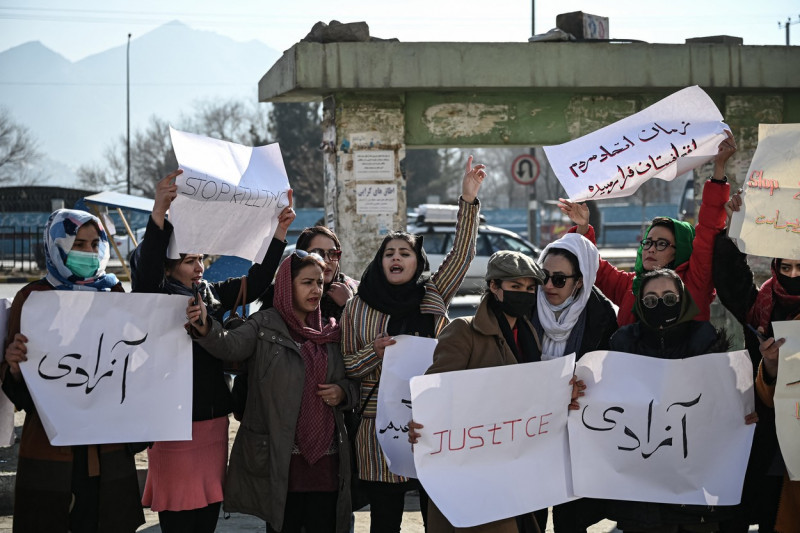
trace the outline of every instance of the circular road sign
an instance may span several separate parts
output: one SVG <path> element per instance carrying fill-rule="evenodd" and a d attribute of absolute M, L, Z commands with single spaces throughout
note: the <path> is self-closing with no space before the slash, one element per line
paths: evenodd
<path fill-rule="evenodd" d="M 536 158 L 528 154 L 522 154 L 515 158 L 512 164 L 511 170 L 511 174 L 514 180 L 523 185 L 531 185 L 535 183 L 540 173 L 540 167 Z"/>

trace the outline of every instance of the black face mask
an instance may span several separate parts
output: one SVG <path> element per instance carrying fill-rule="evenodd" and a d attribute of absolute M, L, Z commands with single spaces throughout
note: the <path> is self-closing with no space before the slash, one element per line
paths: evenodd
<path fill-rule="evenodd" d="M 536 292 L 518 291 L 513 291 L 503 290 L 503 301 L 497 301 L 503 313 L 513 317 L 520 318 L 524 316 L 531 317 L 536 301 Z"/>
<path fill-rule="evenodd" d="M 641 311 L 643 315 L 643 320 L 650 326 L 656 329 L 669 327 L 675 324 L 680 316 L 681 308 L 681 301 L 671 307 L 666 305 L 663 301 L 659 300 L 657 304 L 653 309 L 641 305 Z"/>
<path fill-rule="evenodd" d="M 800 295 L 800 276 L 796 277 L 789 277 L 782 273 L 778 273 L 777 279 L 781 286 L 785 289 L 788 294 L 793 295 Z"/>

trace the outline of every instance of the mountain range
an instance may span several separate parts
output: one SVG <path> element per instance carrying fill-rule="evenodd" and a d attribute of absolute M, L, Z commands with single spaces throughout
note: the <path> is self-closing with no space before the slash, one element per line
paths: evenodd
<path fill-rule="evenodd" d="M 13 120 L 29 128 L 44 157 L 29 173 L 41 185 L 73 186 L 78 183 L 74 172 L 81 164 L 102 163 L 104 152 L 110 143 L 126 132 L 126 45 L 118 46 L 73 63 L 36 40 L 0 52 L 0 105 L 9 109 Z M 200 100 L 237 98 L 256 102 L 258 82 L 282 54 L 258 41 L 240 42 L 212 32 L 192 29 L 177 20 L 130 40 L 130 96 L 131 134 L 144 127 L 152 115 L 170 121 L 176 121 Z"/>

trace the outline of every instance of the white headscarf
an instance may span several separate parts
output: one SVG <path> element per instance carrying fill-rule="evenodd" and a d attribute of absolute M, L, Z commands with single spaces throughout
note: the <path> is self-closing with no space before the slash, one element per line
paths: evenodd
<path fill-rule="evenodd" d="M 596 247 L 587 239 L 576 233 L 568 233 L 563 237 L 547 245 L 540 256 L 540 262 L 543 263 L 551 249 L 556 248 L 568 250 L 577 257 L 583 281 L 583 286 L 571 305 L 562 311 L 558 319 L 547 304 L 546 296 L 541 286 L 537 291 L 537 305 L 539 321 L 544 329 L 544 335 L 542 341 L 542 360 L 548 360 L 563 356 L 567 341 L 575 325 L 578 321 L 586 306 L 594 284 L 599 266 L 599 253 Z"/>

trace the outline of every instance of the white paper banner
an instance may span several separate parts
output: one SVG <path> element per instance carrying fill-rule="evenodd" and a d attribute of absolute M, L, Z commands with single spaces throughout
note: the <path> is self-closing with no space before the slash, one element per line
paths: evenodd
<path fill-rule="evenodd" d="M 20 330 L 27 338 L 27 361 L 19 365 L 52 445 L 66 445 L 175 440 L 191 439 L 192 395 L 192 342 L 183 327 L 187 298 L 178 295 L 107 293 L 76 291 L 42 291 L 32 293 L 23 305 Z"/>
<path fill-rule="evenodd" d="M 778 370 L 774 400 L 776 429 L 780 447 L 790 478 L 795 481 L 800 481 L 800 320 L 772 322 L 775 338 L 786 338 L 785 344 L 780 348 Z"/>
<path fill-rule="evenodd" d="M 724 131 L 727 127 L 722 121 L 722 117 L 711 98 L 697 85 L 679 91 L 635 114 L 580 138 L 560 145 L 543 147 L 548 159 L 558 179 L 571 199 L 579 200 L 612 198 L 630 196 L 648 179 L 657 178 L 668 181 L 707 162 L 717 154 L 719 143 L 726 137 Z"/>
<path fill-rule="evenodd" d="M 573 372 L 574 358 L 574 354 L 556 360 L 491 368 L 467 370 L 415 377 L 411 381 L 413 419 L 423 425 L 422 435 L 413 452 L 418 477 L 433 501 L 455 527 L 469 527 L 526 513 L 568 501 L 572 494 L 568 459 L 566 421 L 572 387 L 568 384 Z"/>
<path fill-rule="evenodd" d="M 741 251 L 747 254 L 794 259 L 800 259 L 800 175 L 797 170 L 800 166 L 800 124 L 759 124 L 759 141 L 751 163 L 744 189 L 742 209 L 732 215 L 729 233 Z"/>
<path fill-rule="evenodd" d="M 431 366 L 433 353 L 437 343 L 435 339 L 405 335 L 395 336 L 396 344 L 387 347 L 383 359 L 377 404 L 376 421 L 376 434 L 389 468 L 394 474 L 407 477 L 416 478 L 412 449 L 407 437 L 408 423 L 411 418 L 411 396 L 409 380 L 413 377 L 422 375 Z"/>
<path fill-rule="evenodd" d="M 6 395 L 0 392 L 0 447 L 8 447 L 13 445 L 15 440 L 14 431 L 14 416 L 15 408 L 13 404 Z M 0 300 L 0 346 L 4 346 L 8 327 L 9 311 L 12 301 L 6 297 Z M 4 360 L 4 349 L 0 355 L 0 361 Z"/>
<path fill-rule="evenodd" d="M 177 160 L 183 172 L 177 179 L 178 195 L 170 206 L 170 220 L 175 229 L 168 253 L 169 257 L 177 258 L 179 253 L 232 255 L 258 262 L 262 260 L 277 227 L 277 218 L 283 208 L 287 206 L 289 184 L 279 147 L 276 143 L 255 148 L 170 129 L 170 133 Z"/>
<path fill-rule="evenodd" d="M 570 413 L 568 425 L 575 495 L 602 498 L 679 504 L 730 505 L 739 503 L 755 425 L 745 425 L 745 416 L 754 410 L 752 366 L 746 351 L 705 355 L 677 360 L 671 360 L 614 352 L 597 351 L 585 354 L 577 364 L 576 374 L 587 386 L 585 396 L 580 399 L 581 410 Z"/>

